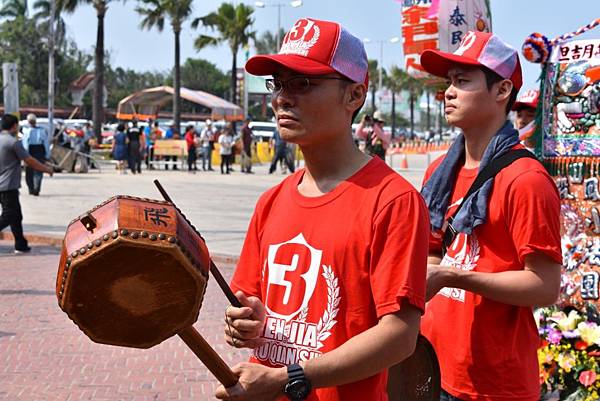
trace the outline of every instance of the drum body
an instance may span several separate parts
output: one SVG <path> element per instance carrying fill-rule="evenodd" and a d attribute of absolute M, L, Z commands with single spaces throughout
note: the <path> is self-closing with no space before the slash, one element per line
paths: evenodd
<path fill-rule="evenodd" d="M 388 393 L 389 401 L 439 401 L 441 389 L 441 379 L 439 363 L 435 352 L 430 342 L 424 336 L 419 335 L 413 355 L 400 363 L 389 368 L 388 371 Z"/>
<path fill-rule="evenodd" d="M 171 203 L 117 195 L 70 223 L 64 238 L 57 279 L 56 290 L 59 305 L 87 336 L 99 343 L 140 348 L 149 348 L 163 341 L 191 325 L 197 320 L 207 283 L 210 258 L 204 241 L 182 214 Z"/>

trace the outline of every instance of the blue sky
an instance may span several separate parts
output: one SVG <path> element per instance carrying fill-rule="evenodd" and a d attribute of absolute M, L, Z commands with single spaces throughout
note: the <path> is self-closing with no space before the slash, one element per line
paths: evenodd
<path fill-rule="evenodd" d="M 600 0 L 491 0 L 493 31 L 511 45 L 519 49 L 525 37 L 532 32 L 540 32 L 551 38 L 574 30 L 600 16 Z M 106 17 L 106 48 L 111 52 L 111 65 L 143 70 L 167 71 L 173 64 L 173 36 L 167 24 L 163 33 L 155 31 L 143 31 L 138 28 L 140 19 L 134 9 L 137 2 L 130 0 L 126 2 L 112 1 Z M 305 16 L 338 21 L 357 37 L 383 40 L 400 35 L 400 3 L 393 0 L 304 0 L 304 5 L 298 8 L 282 7 L 282 26 L 286 29 L 297 19 Z M 96 38 L 96 19 L 94 9 L 90 6 L 83 6 L 75 14 L 65 16 L 68 26 L 68 34 L 84 49 L 91 51 Z M 187 25 L 182 33 L 182 61 L 189 57 L 201 57 L 209 60 L 225 71 L 231 67 L 231 55 L 225 44 L 219 48 L 208 48 L 196 53 L 193 47 L 193 40 L 201 31 L 193 30 Z M 277 23 L 277 7 L 255 9 L 255 29 L 260 33 L 266 30 L 276 31 Z M 385 44 L 383 64 L 386 68 L 392 65 L 402 65 L 403 59 L 401 44 Z M 217 9 L 222 0 L 195 0 L 194 5 L 194 17 L 204 15 Z M 524 78 L 524 88 L 533 87 L 539 74 L 539 66 L 523 60 Z M 370 58 L 379 58 L 379 44 L 367 44 L 366 48 Z M 600 38 L 599 27 L 579 38 Z M 278 2 L 265 0 L 267 4 L 274 4 Z M 239 61 L 245 57 L 240 54 Z M 247 1 L 251 6 L 254 1 Z"/>

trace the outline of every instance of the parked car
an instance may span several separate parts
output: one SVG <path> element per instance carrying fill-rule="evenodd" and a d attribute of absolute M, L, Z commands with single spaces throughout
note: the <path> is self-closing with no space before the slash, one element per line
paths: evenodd
<path fill-rule="evenodd" d="M 252 121 L 250 124 L 250 128 L 251 128 L 256 139 L 261 142 L 268 142 L 272 138 L 274 134 L 277 129 L 276 123 L 272 122 L 266 122 Z"/>

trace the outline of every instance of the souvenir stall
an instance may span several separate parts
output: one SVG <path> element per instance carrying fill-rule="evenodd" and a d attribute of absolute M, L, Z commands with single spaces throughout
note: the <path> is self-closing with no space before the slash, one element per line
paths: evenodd
<path fill-rule="evenodd" d="M 543 162 L 555 181 L 561 198 L 563 265 L 560 299 L 556 307 L 539 309 L 536 313 L 542 341 L 539 356 L 541 369 L 540 378 L 544 395 L 557 392 L 561 400 L 576 401 L 600 400 L 600 392 L 600 312 L 599 291 L 600 271 L 600 190 L 599 186 L 600 164 L 600 39 L 579 40 L 575 37 L 600 25 L 600 18 L 585 27 L 551 40 L 536 32 L 529 36 L 523 46 L 523 54 L 528 61 L 542 64 L 540 99 L 536 116 L 536 130 L 534 135 L 535 153 Z"/>

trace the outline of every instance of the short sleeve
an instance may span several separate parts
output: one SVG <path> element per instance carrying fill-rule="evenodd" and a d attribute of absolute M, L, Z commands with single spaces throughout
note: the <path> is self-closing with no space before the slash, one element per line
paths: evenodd
<path fill-rule="evenodd" d="M 21 160 L 23 160 L 29 157 L 30 157 L 30 155 L 27 150 L 23 147 L 23 144 L 19 141 L 15 141 L 13 148 L 15 152 L 17 157 Z"/>
<path fill-rule="evenodd" d="M 258 212 L 255 211 L 250 223 L 237 266 L 232 279 L 230 287 L 235 292 L 239 290 L 248 296 L 255 296 L 260 298 L 261 294 L 261 279 L 260 256 L 260 248 L 258 220 Z"/>
<path fill-rule="evenodd" d="M 525 256 L 534 253 L 542 253 L 549 257 L 556 262 L 562 264 L 560 232 L 560 199 L 555 184 L 549 176 L 541 171 L 532 170 L 518 176 L 510 185 L 505 207 L 508 226 L 521 264 L 523 264 Z"/>
<path fill-rule="evenodd" d="M 400 309 L 403 299 L 424 312 L 425 300 L 427 259 L 428 253 L 429 223 L 428 211 L 422 198 L 416 191 L 409 191 L 396 198 L 381 210 L 375 218 L 374 235 L 371 247 L 371 287 L 378 317 L 396 312 Z"/>

